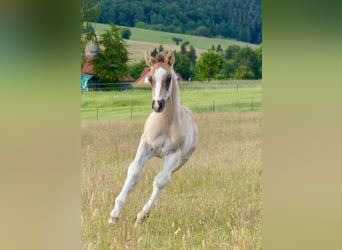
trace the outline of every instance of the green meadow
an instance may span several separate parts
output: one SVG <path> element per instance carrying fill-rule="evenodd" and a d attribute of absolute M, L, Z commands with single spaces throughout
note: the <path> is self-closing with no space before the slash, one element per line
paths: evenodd
<path fill-rule="evenodd" d="M 208 49 L 213 45 L 216 47 L 219 43 L 222 48 L 226 48 L 231 45 L 248 46 L 254 48 L 258 46 L 254 44 L 242 42 L 230 39 L 211 38 L 181 34 L 171 33 L 159 31 L 144 29 L 131 27 L 117 26 L 123 28 L 130 28 L 132 36 L 131 34 L 130 40 L 148 42 L 156 43 L 161 44 L 176 44 L 171 38 L 176 37 L 183 39 L 183 41 L 188 41 L 197 49 Z M 95 25 L 96 34 L 101 35 L 104 31 L 109 29 L 109 25 L 105 24 L 96 23 Z"/>
<path fill-rule="evenodd" d="M 251 111 L 260 110 L 262 105 L 261 101 L 262 95 L 261 81 L 235 80 L 227 81 L 196 82 L 180 84 L 180 89 L 181 101 L 183 105 L 189 107 L 194 113 L 213 112 L 230 112 Z M 152 100 L 150 87 L 134 87 L 133 89 L 124 91 L 107 91 L 83 93 L 81 96 L 81 121 L 89 120 L 116 119 L 132 119 L 136 117 L 147 117 L 151 110 L 151 102 Z"/>

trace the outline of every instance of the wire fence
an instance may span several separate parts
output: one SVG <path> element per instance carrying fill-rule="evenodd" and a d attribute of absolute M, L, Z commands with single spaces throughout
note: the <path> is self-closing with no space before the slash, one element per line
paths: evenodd
<path fill-rule="evenodd" d="M 116 107 L 103 107 L 81 108 L 81 120 L 92 120 L 115 119 L 130 119 L 146 117 L 152 110 L 145 106 L 140 106 L 128 105 L 130 106 Z M 262 100 L 237 100 L 228 102 L 224 101 L 217 101 L 213 100 L 209 103 L 185 103 L 184 105 L 191 109 L 193 113 L 236 112 L 260 111 L 262 107 Z"/>
<path fill-rule="evenodd" d="M 180 90 L 189 89 L 201 89 L 205 88 L 216 89 L 234 89 L 237 91 L 242 88 L 254 88 L 260 86 L 260 80 L 231 80 L 221 81 L 217 80 L 219 81 L 214 81 L 207 85 L 206 82 L 200 81 L 189 82 L 187 81 L 181 82 L 179 85 Z M 151 86 L 147 84 L 146 85 L 138 86 L 128 82 L 122 82 L 118 83 L 89 83 L 89 87 L 81 89 L 81 93 L 99 91 L 123 91 L 131 89 L 138 90 L 150 90 Z"/>

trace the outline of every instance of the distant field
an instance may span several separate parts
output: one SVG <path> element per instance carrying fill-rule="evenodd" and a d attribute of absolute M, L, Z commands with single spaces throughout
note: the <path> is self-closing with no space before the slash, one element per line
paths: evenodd
<path fill-rule="evenodd" d="M 178 34 L 144 29 L 128 27 L 123 27 L 130 29 L 132 34 L 129 40 L 126 40 L 129 46 L 130 58 L 132 62 L 138 61 L 144 58 L 144 50 L 149 50 L 150 51 L 162 44 L 166 50 L 179 50 L 181 46 L 177 45 L 172 41 L 172 37 L 178 37 L 183 39 L 183 41 L 189 41 L 195 48 L 198 56 L 199 55 L 209 49 L 213 44 L 216 48 L 219 43 L 223 49 L 227 48 L 231 45 L 248 46 L 252 48 L 258 47 L 259 45 L 247 43 L 229 39 L 211 38 L 202 37 L 198 36 L 194 36 L 183 34 Z M 96 23 L 94 24 L 96 32 L 98 35 L 102 34 L 105 30 L 109 29 L 109 25 Z M 86 48 L 89 52 L 90 45 Z"/>
<path fill-rule="evenodd" d="M 180 85 L 180 92 L 182 104 L 190 108 L 194 113 L 213 112 L 235 112 L 256 110 L 260 110 L 262 105 L 262 94 L 261 81 L 239 81 L 235 80 L 229 81 L 213 81 L 209 83 L 203 82 L 194 82 L 190 84 L 186 83 Z M 121 92 L 117 91 L 95 92 L 83 93 L 81 96 L 81 120 L 84 121 L 108 119 L 127 119 L 139 117 L 147 117 L 151 110 L 151 89 L 148 87 L 141 87 L 130 90 Z"/>

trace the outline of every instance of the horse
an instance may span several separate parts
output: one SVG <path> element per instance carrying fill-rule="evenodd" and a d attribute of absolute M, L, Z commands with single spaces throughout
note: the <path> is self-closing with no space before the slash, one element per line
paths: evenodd
<path fill-rule="evenodd" d="M 172 173 L 180 169 L 188 160 L 194 151 L 198 143 L 198 129 L 190 109 L 181 105 L 177 77 L 173 67 L 176 58 L 171 50 L 168 54 L 160 53 L 153 57 L 145 50 L 145 59 L 146 63 L 150 69 L 150 74 L 149 81 L 152 86 L 152 112 L 147 119 L 145 123 L 144 128 L 134 160 L 128 167 L 127 176 L 121 191 L 115 200 L 113 209 L 110 214 L 109 224 L 114 224 L 119 219 L 120 211 L 124 204 L 128 195 L 132 190 L 138 181 L 141 171 L 145 163 L 154 156 L 163 159 L 163 168 L 155 177 L 153 183 L 153 190 L 151 195 L 147 202 L 136 216 L 135 227 L 142 223 L 147 219 L 154 208 L 158 197 L 164 187 L 170 182 Z"/>

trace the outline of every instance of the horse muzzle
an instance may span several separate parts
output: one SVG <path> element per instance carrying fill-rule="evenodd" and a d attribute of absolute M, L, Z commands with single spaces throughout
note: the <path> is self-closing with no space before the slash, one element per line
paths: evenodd
<path fill-rule="evenodd" d="M 163 111 L 165 106 L 165 101 L 166 100 L 162 99 L 157 101 L 153 100 L 152 103 L 152 108 L 154 111 L 159 113 Z"/>

